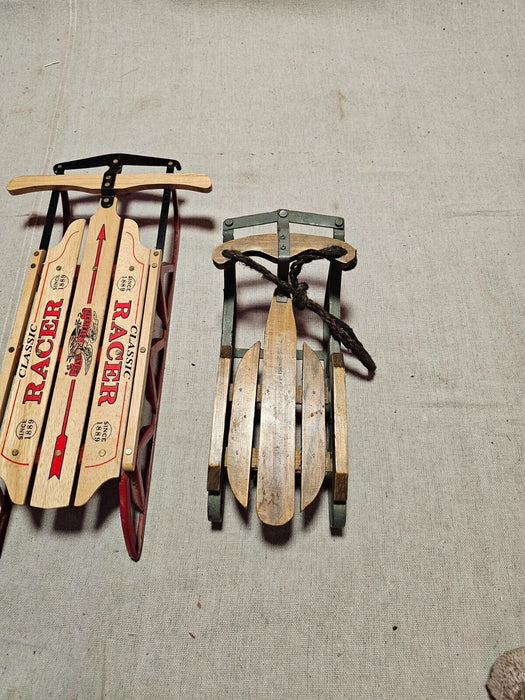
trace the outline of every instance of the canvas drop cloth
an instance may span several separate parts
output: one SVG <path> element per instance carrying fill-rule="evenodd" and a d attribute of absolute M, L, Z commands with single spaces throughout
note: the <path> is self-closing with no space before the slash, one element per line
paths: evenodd
<path fill-rule="evenodd" d="M 84 508 L 44 512 L 14 507 L 0 563 L 0 697 L 8 699 L 179 698 L 478 700 L 487 697 L 484 686 L 491 664 L 502 651 L 525 644 L 524 609 L 523 345 L 524 5 L 518 0 L 411 1 L 349 0 L 293 1 L 59 0 L 40 2 L 1 0 L 1 177 L 49 173 L 54 162 L 119 151 L 180 159 L 184 171 L 209 173 L 215 186 L 211 194 L 181 193 L 182 236 L 172 326 L 143 557 L 137 565 L 129 560 L 122 540 L 115 486 L 111 483 Z M 222 278 L 210 261 L 224 218 L 283 208 L 344 216 L 348 241 L 358 249 L 359 265 L 343 279 L 343 313 L 379 365 L 373 382 L 361 379 L 357 362 L 347 357 L 350 458 L 348 521 L 341 537 L 329 533 L 327 494 L 283 531 L 263 530 L 251 505 L 246 517 L 228 492 L 223 529 L 212 529 L 206 518 L 206 471 L 220 333 Z M 38 243 L 48 200 L 45 193 L 13 197 L 0 193 L 0 353 L 5 352 L 27 262 Z M 123 205 L 138 219 L 150 216 L 148 198 Z M 269 303 L 271 288 L 252 277 L 251 290 L 261 304 Z M 79 198 L 72 213 L 90 215 L 94 202 Z M 247 314 L 248 332 L 260 332 L 259 319 Z"/>

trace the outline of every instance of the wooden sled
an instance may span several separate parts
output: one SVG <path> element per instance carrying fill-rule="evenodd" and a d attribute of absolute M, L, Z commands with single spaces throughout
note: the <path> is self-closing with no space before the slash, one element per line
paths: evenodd
<path fill-rule="evenodd" d="M 122 154 L 110 154 L 54 165 L 54 175 L 16 177 L 6 186 L 11 195 L 50 189 L 51 198 L 39 249 L 32 256 L 0 380 L 0 476 L 6 487 L 0 493 L 0 536 L 4 535 L 11 503 L 47 508 L 84 505 L 105 481 L 118 478 L 121 521 L 129 557 L 137 561 L 141 554 L 165 362 L 179 242 L 179 220 L 176 189 L 208 192 L 212 186 L 207 175 L 181 173 L 178 161 Z M 122 220 L 117 213 L 117 195 L 152 189 L 163 190 L 156 247 L 150 250 L 140 242 L 138 225 L 129 218 Z M 74 190 L 100 196 L 99 206 L 86 227 L 86 220 L 71 220 L 68 192 Z M 49 248 L 59 197 L 62 201 L 64 231 L 60 243 Z M 127 165 L 166 168 L 164 173 L 121 173 Z M 164 260 L 171 201 L 173 205 L 172 239 Z M 105 167 L 104 174 L 69 174 L 69 170 L 83 170 Z M 78 256 L 85 237 L 82 261 Z"/>
<path fill-rule="evenodd" d="M 224 297 L 222 335 L 208 466 L 208 519 L 216 523 L 222 522 L 225 474 L 238 503 L 247 508 L 251 479 L 256 479 L 256 510 L 261 521 L 267 525 L 280 526 L 290 521 L 294 514 L 296 476 L 301 484 L 301 511 L 313 502 L 326 478 L 330 486 L 329 511 L 331 528 L 339 529 L 345 525 L 348 479 L 347 411 L 345 372 L 340 343 L 328 329 L 339 318 L 341 274 L 356 265 L 356 252 L 344 239 L 344 222 L 342 218 L 285 210 L 225 220 L 223 230 L 223 243 L 213 251 L 213 263 L 224 272 Z M 235 347 L 236 305 L 236 262 L 242 262 L 270 277 L 251 260 L 255 255 L 277 263 L 276 290 L 271 302 L 264 334 L 264 349 L 259 340 L 248 349 Z M 290 285 L 294 265 L 299 271 L 305 261 L 321 258 L 330 260 L 323 308 L 309 300 L 311 309 L 324 315 L 323 349 L 314 351 L 306 342 L 297 348 L 297 335 L 293 306 L 303 306 L 298 300 L 300 284 Z M 233 239 L 235 230 L 268 224 L 276 224 L 277 232 Z M 289 232 L 292 224 L 332 229 L 332 237 Z M 373 362 L 360 343 L 355 352 L 372 373 L 375 369 Z"/>

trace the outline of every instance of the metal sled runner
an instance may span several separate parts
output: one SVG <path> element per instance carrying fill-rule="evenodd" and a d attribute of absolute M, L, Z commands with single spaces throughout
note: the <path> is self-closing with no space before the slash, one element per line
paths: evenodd
<path fill-rule="evenodd" d="M 11 503 L 47 508 L 84 505 L 106 480 L 118 478 L 121 520 L 128 553 L 136 561 L 141 554 L 173 296 L 179 239 L 179 220 L 176 189 L 210 191 L 211 183 L 207 175 L 176 173 L 180 168 L 178 161 L 121 154 L 110 154 L 54 165 L 54 175 L 15 177 L 7 186 L 11 195 L 51 189 L 50 203 L 39 248 L 32 255 L 0 379 L 0 474 L 7 490 L 0 492 L 0 536 L 6 528 Z M 163 190 L 156 247 L 150 250 L 140 242 L 138 225 L 130 218 L 121 219 L 117 213 L 117 195 L 152 189 Z M 73 190 L 101 196 L 99 205 L 86 230 L 82 260 L 78 260 L 86 226 L 84 219 L 71 221 L 68 192 Z M 49 247 L 60 197 L 62 201 L 64 232 L 59 244 Z M 123 166 L 164 167 L 164 173 L 122 173 Z M 173 238 L 164 261 L 171 201 L 173 205 Z M 105 167 L 105 173 L 69 174 L 69 170 L 83 170 Z"/>
<path fill-rule="evenodd" d="M 213 522 L 222 522 L 225 473 L 236 499 L 247 508 L 251 478 L 256 478 L 256 509 L 261 522 L 276 527 L 287 523 L 294 515 L 296 475 L 301 478 L 301 511 L 313 502 L 327 477 L 330 487 L 329 510 L 331 527 L 338 529 L 345 525 L 348 478 L 347 413 L 345 373 L 340 341 L 373 373 L 376 365 L 348 326 L 340 320 L 340 292 L 342 271 L 352 269 L 356 263 L 356 251 L 344 239 L 344 222 L 342 218 L 283 210 L 226 220 L 223 229 L 223 243 L 213 251 L 213 263 L 224 272 L 224 290 L 222 340 L 217 380 L 208 468 L 208 519 Z M 270 306 L 264 334 L 264 350 L 259 340 L 248 349 L 235 347 L 236 305 L 236 278 L 235 265 L 238 261 L 259 272 L 276 286 Z M 314 310 L 324 320 L 322 349 L 315 351 L 305 342 L 298 348 L 293 306 Z M 323 307 L 306 296 L 307 285 L 297 280 L 304 263 L 321 259 L 329 260 L 329 266 Z M 275 224 L 278 232 L 258 234 L 234 239 L 236 229 Z M 292 224 L 331 229 L 333 237 L 289 232 Z M 254 261 L 256 255 L 277 264 L 277 276 Z M 297 382 L 298 368 L 303 379 Z"/>

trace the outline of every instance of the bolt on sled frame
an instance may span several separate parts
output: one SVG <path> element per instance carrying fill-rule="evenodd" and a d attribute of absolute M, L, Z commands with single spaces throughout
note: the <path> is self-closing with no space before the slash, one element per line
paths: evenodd
<path fill-rule="evenodd" d="M 12 503 L 48 508 L 84 505 L 106 480 L 119 479 L 120 514 L 127 551 L 134 561 L 141 556 L 174 290 L 180 226 L 176 189 L 210 191 L 211 183 L 207 175 L 176 173 L 182 167 L 176 160 L 121 154 L 109 154 L 55 165 L 53 175 L 15 177 L 6 187 L 11 194 L 51 190 L 50 202 L 39 248 L 32 255 L 0 379 L 0 475 L 6 490 L 0 492 L 0 542 L 3 538 Z M 117 213 L 117 195 L 155 189 L 163 191 L 156 244 L 153 250 L 140 243 L 138 223 L 129 218 L 122 220 Z M 99 204 L 86 229 L 85 219 L 71 220 L 69 190 L 99 195 Z M 64 234 L 57 245 L 49 247 L 60 197 L 63 211 Z M 122 173 L 123 166 L 165 167 L 164 173 Z M 171 202 L 173 207 L 172 237 L 168 259 L 164 261 Z M 66 171 L 104 167 L 105 173 L 71 174 Z M 78 256 L 85 237 L 82 259 Z"/>
<path fill-rule="evenodd" d="M 314 501 L 325 479 L 329 484 L 329 519 L 331 528 L 338 529 L 345 526 L 348 483 L 347 405 L 344 362 L 339 341 L 330 331 L 328 323 L 340 322 L 353 336 L 353 331 L 339 320 L 342 271 L 352 269 L 356 263 L 356 251 L 344 239 L 344 222 L 342 218 L 281 209 L 277 211 L 225 220 L 223 227 L 223 243 L 214 249 L 213 258 L 214 265 L 224 271 L 224 290 L 222 334 L 208 466 L 208 520 L 222 523 L 225 475 L 236 498 L 243 507 L 247 508 L 251 480 L 256 479 L 256 510 L 261 521 L 268 525 L 281 526 L 293 518 L 296 476 L 301 479 L 301 511 Z M 255 269 L 276 285 L 264 331 L 264 349 L 259 340 L 248 349 L 235 346 L 236 310 L 236 265 L 239 261 Z M 300 269 L 305 262 L 323 258 L 330 259 L 323 307 L 308 300 L 324 320 L 322 349 L 315 351 L 305 342 L 298 348 L 293 306 L 304 308 L 306 302 L 297 300 L 297 291 L 306 291 L 307 285 L 290 285 L 294 265 Z M 278 232 L 234 238 L 235 230 L 275 223 Z M 330 229 L 333 237 L 289 232 L 292 224 Z M 256 255 L 277 264 L 277 276 L 251 261 Z M 367 365 L 372 372 L 376 366 L 363 348 Z M 303 382 L 297 385 L 298 362 Z M 235 359 L 240 361 L 233 378 Z M 300 440 L 295 436 L 300 427 Z"/>

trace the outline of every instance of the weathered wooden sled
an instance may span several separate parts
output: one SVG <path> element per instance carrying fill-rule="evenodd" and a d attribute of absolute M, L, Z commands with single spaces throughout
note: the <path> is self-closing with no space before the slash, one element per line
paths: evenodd
<path fill-rule="evenodd" d="M 122 154 L 110 154 L 54 165 L 54 175 L 16 177 L 6 186 L 11 195 L 51 189 L 50 203 L 39 248 L 32 256 L 0 380 L 0 476 L 5 485 L 0 504 L 0 529 L 5 531 L 11 503 L 47 508 L 84 505 L 105 481 L 118 477 L 121 520 L 128 553 L 136 561 L 141 554 L 173 296 L 179 239 L 179 220 L 176 189 L 210 191 L 211 183 L 207 175 L 176 173 L 180 168 L 178 161 Z M 163 190 L 156 247 L 150 250 L 140 242 L 138 224 L 128 218 L 121 220 L 117 213 L 117 195 L 153 189 Z M 84 219 L 71 221 L 68 192 L 72 190 L 100 195 L 99 207 L 90 219 L 80 265 L 78 260 L 86 223 Z M 49 248 L 59 197 L 62 201 L 64 232 L 60 243 Z M 121 173 L 127 165 L 166 168 L 164 173 Z M 66 171 L 95 168 L 106 168 L 105 173 L 71 174 Z M 169 226 L 171 200 L 173 204 L 173 224 Z M 168 229 L 173 239 L 165 246 Z"/>
<path fill-rule="evenodd" d="M 301 478 L 301 511 L 313 502 L 326 478 L 330 485 L 329 510 L 331 527 L 338 529 L 345 525 L 348 478 L 347 411 L 345 372 L 340 341 L 373 373 L 376 365 L 348 326 L 339 319 L 341 274 L 356 265 L 356 251 L 344 239 L 344 222 L 341 218 L 287 210 L 273 212 L 225 220 L 223 228 L 223 243 L 213 251 L 213 263 L 224 272 L 224 298 L 221 348 L 217 380 L 208 468 L 208 519 L 213 522 L 222 522 L 225 472 L 235 497 L 243 507 L 247 508 L 251 477 L 257 479 L 256 511 L 263 524 L 278 526 L 287 523 L 294 515 L 296 476 Z M 264 333 L 264 350 L 259 340 L 248 349 L 235 347 L 236 305 L 236 261 L 255 269 L 276 285 Z M 298 348 L 293 306 L 311 309 L 323 317 L 323 349 L 315 351 L 305 342 Z M 304 263 L 318 259 L 330 260 L 323 307 L 306 297 L 307 285 L 298 282 L 298 276 Z M 234 238 L 235 230 L 275 223 L 278 232 Z M 333 237 L 289 232 L 292 224 L 332 229 Z M 255 255 L 277 263 L 277 276 L 253 261 Z M 299 368 L 303 379 L 296 383 Z M 234 377 L 234 362 L 240 358 Z"/>

